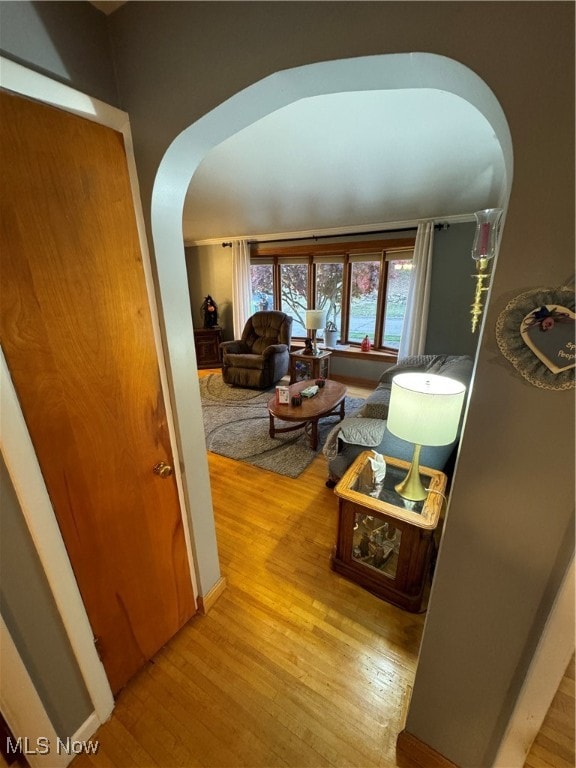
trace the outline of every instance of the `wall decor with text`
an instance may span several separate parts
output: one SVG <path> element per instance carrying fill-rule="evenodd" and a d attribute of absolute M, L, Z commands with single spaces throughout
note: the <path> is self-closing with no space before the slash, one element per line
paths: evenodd
<path fill-rule="evenodd" d="M 499 316 L 496 325 L 496 339 L 501 352 L 524 378 L 537 387 L 560 390 L 573 388 L 575 384 L 576 350 L 575 327 L 575 296 L 574 287 L 538 288 L 520 294 L 510 301 Z"/>

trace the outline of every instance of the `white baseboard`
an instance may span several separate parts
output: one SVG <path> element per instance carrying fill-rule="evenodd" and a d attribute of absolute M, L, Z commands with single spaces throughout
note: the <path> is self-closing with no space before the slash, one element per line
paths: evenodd
<path fill-rule="evenodd" d="M 199 596 L 197 600 L 198 612 L 203 615 L 207 614 L 222 593 L 226 588 L 226 581 L 224 577 L 221 577 L 207 594 L 203 596 Z"/>
<path fill-rule="evenodd" d="M 100 721 L 95 712 L 93 712 L 74 734 L 72 738 L 73 740 L 82 741 L 89 740 L 95 733 L 102 723 Z"/>

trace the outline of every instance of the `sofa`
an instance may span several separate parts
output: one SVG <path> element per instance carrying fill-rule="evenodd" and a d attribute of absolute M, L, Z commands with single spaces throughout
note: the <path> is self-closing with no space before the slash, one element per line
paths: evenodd
<path fill-rule="evenodd" d="M 397 437 L 385 428 L 390 399 L 392 379 L 396 374 L 411 372 L 427 372 L 455 379 L 469 387 L 474 362 L 470 356 L 440 355 L 407 356 L 386 370 L 381 376 L 375 389 L 357 411 L 335 426 L 328 435 L 323 450 L 328 463 L 328 473 L 327 486 L 333 488 L 358 455 L 366 450 L 374 450 L 381 454 L 411 462 L 414 445 Z M 420 455 L 420 465 L 443 471 L 450 475 L 458 445 L 462 419 L 455 442 L 445 446 L 423 446 Z"/>

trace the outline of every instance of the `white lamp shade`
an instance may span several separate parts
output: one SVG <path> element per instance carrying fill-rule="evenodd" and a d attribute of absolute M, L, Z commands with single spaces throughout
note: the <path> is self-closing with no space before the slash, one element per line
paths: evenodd
<path fill-rule="evenodd" d="M 323 310 L 306 310 L 306 328 L 312 330 L 316 330 L 321 329 L 324 327 L 326 320 L 326 312 Z"/>
<path fill-rule="evenodd" d="M 432 446 L 449 445 L 456 437 L 466 390 L 463 384 L 447 377 L 424 373 L 405 373 L 393 376 L 387 424 L 387 428 L 397 437 L 419 445 Z"/>

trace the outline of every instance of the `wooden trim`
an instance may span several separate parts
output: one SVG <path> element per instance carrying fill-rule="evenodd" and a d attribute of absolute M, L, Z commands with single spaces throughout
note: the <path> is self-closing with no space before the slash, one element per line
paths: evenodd
<path fill-rule="evenodd" d="M 397 765 L 401 768 L 444 768 L 459 768 L 456 764 L 452 762 L 428 745 L 409 733 L 405 729 L 397 736 Z"/>
<path fill-rule="evenodd" d="M 322 254 L 363 253 L 387 251 L 397 249 L 409 248 L 415 246 L 415 236 L 397 239 L 382 239 L 374 240 L 370 239 L 329 243 L 312 243 L 305 245 L 281 245 L 276 246 L 253 244 L 250 253 L 251 257 L 288 256 L 305 256 L 313 254 Z"/>
<path fill-rule="evenodd" d="M 225 590 L 227 586 L 226 579 L 222 576 L 205 596 L 198 596 L 197 601 L 198 613 L 205 615 L 210 611 L 220 596 Z"/>

